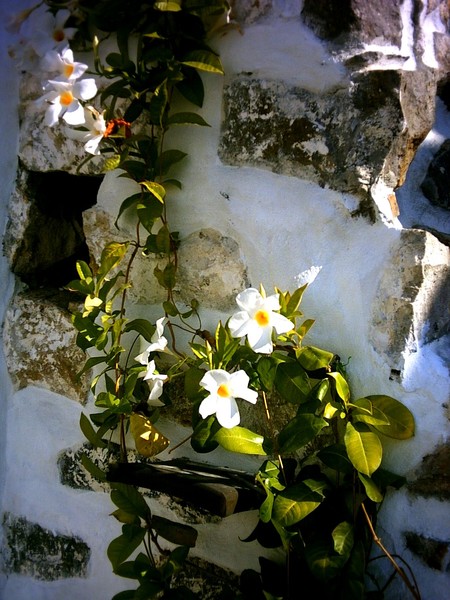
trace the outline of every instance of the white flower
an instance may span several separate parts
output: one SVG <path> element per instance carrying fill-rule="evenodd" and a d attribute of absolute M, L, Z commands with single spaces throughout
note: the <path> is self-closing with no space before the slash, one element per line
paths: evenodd
<path fill-rule="evenodd" d="M 163 389 L 163 385 L 164 381 L 168 379 L 167 375 L 162 375 L 157 372 L 156 369 L 154 360 L 152 360 L 147 364 L 147 369 L 144 375 L 144 379 L 148 382 L 150 393 L 148 399 L 148 404 L 155 406 L 162 406 L 165 404 L 158 399 L 162 395 Z"/>
<path fill-rule="evenodd" d="M 236 300 L 237 304 L 242 310 L 234 314 L 230 319 L 228 324 L 232 337 L 239 337 L 247 336 L 249 344 L 254 351 L 258 353 L 271 353 L 273 349 L 272 338 L 272 330 L 275 329 L 278 334 L 286 333 L 295 327 L 287 318 L 274 311 L 280 310 L 279 295 L 275 294 L 264 298 L 259 291 L 254 288 L 249 288 L 238 294 Z"/>
<path fill-rule="evenodd" d="M 240 415 L 235 398 L 241 398 L 253 404 L 257 401 L 257 392 L 248 388 L 249 378 L 245 371 L 240 370 L 231 374 L 222 369 L 217 369 L 206 372 L 199 384 L 208 391 L 209 395 L 200 403 L 199 412 L 203 419 L 215 413 L 218 421 L 224 428 L 231 428 L 238 425 L 240 421 Z"/>
<path fill-rule="evenodd" d="M 87 152 L 94 155 L 100 155 L 99 145 L 103 138 L 106 130 L 106 124 L 102 113 L 99 113 L 96 109 L 91 106 L 86 106 L 84 110 L 85 121 L 83 130 L 75 130 L 67 128 L 66 133 L 69 138 L 79 141 L 84 143 L 84 147 Z M 147 360 L 145 362 L 141 364 L 147 364 Z"/>
<path fill-rule="evenodd" d="M 85 121 L 84 107 L 80 104 L 79 99 L 88 100 L 94 97 L 97 92 L 97 87 L 94 79 L 86 79 L 74 82 L 64 82 L 52 80 L 48 82 L 55 89 L 43 95 L 37 102 L 39 103 L 48 102 L 49 106 L 46 111 L 45 118 L 45 124 L 51 127 L 55 125 L 61 116 L 69 125 L 83 125 Z"/>
<path fill-rule="evenodd" d="M 75 62 L 72 50 L 68 46 L 59 53 L 57 50 L 49 50 L 43 58 L 41 64 L 43 69 L 51 73 L 59 73 L 59 75 L 53 78 L 57 81 L 73 81 L 79 78 L 84 74 L 88 67 L 89 66 L 83 63 Z"/>
<path fill-rule="evenodd" d="M 151 338 L 151 343 L 142 353 L 135 357 L 137 361 L 144 365 L 148 364 L 149 355 L 151 352 L 160 351 L 164 351 L 168 343 L 167 339 L 162 335 L 164 330 L 164 326 L 167 320 L 166 316 L 156 320 L 156 328 L 155 332 Z"/>
<path fill-rule="evenodd" d="M 313 283 L 323 266 L 311 266 L 310 268 L 302 272 L 295 277 L 296 284 L 300 287 Z"/>
<path fill-rule="evenodd" d="M 76 28 L 68 28 L 64 27 L 66 22 L 71 15 L 69 10 L 64 9 L 59 11 L 54 15 L 47 10 L 36 10 L 25 23 L 24 32 L 37 54 L 42 57 L 50 50 L 59 50 L 67 46 L 69 40 L 73 38 L 76 32 Z"/>

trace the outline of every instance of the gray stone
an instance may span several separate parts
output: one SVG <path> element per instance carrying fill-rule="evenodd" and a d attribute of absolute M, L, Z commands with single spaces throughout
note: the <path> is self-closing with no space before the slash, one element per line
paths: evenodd
<path fill-rule="evenodd" d="M 239 247 L 236 241 L 213 229 L 204 229 L 191 234 L 181 242 L 179 253 L 179 273 L 178 288 L 181 299 L 189 305 L 192 299 L 196 298 L 203 307 L 225 310 L 235 307 L 235 298 L 238 293 L 249 285 L 246 268 L 241 256 Z"/>
<path fill-rule="evenodd" d="M 417 350 L 418 345 L 425 344 L 446 335 L 450 329 L 450 250 L 429 233 L 421 230 L 403 230 L 397 243 L 391 249 L 391 263 L 384 272 L 379 285 L 373 309 L 373 318 L 370 333 L 371 341 L 376 351 L 385 355 L 391 368 L 399 371 L 403 369 L 404 356 Z"/>
<path fill-rule="evenodd" d="M 89 373 L 79 379 L 77 374 L 86 359 L 85 355 L 76 345 L 76 331 L 72 324 L 69 310 L 56 305 L 51 295 L 42 292 L 22 293 L 14 297 L 6 313 L 4 327 L 4 348 L 7 367 L 14 384 L 18 389 L 33 385 L 45 388 L 81 403 L 86 401 L 89 389 Z"/>
<path fill-rule="evenodd" d="M 441 445 L 431 454 L 424 457 L 414 480 L 408 483 L 408 489 L 411 493 L 428 498 L 436 498 L 442 501 L 450 501 L 450 446 L 446 445 Z"/>
<path fill-rule="evenodd" d="M 449 564 L 449 556 L 450 542 L 431 538 L 423 535 L 418 534 L 415 532 L 408 531 L 404 533 L 407 548 L 414 554 L 420 558 L 426 565 L 432 569 L 440 571 L 447 571 Z"/>
<path fill-rule="evenodd" d="M 90 549 L 86 543 L 76 536 L 69 536 L 56 533 L 42 527 L 38 524 L 29 521 L 25 518 L 6 513 L 3 518 L 3 526 L 5 538 L 5 546 L 2 558 L 3 572 L 31 576 L 38 580 L 51 581 L 73 577 L 87 577 L 87 570 L 90 557 Z"/>
<path fill-rule="evenodd" d="M 272 0 L 231 0 L 230 4 L 231 6 L 231 11 L 230 18 L 242 25 L 249 25 L 269 13 L 272 8 Z"/>
<path fill-rule="evenodd" d="M 409 128 L 404 115 L 409 109 L 402 110 L 399 91 L 411 88 L 404 76 L 395 71 L 373 71 L 356 75 L 350 88 L 338 88 L 323 96 L 301 88 L 287 87 L 283 82 L 258 80 L 245 77 L 237 77 L 225 90 L 225 112 L 219 151 L 220 158 L 227 164 L 260 166 L 276 172 L 314 181 L 338 190 L 355 194 L 367 201 L 372 184 L 380 177 L 392 189 L 400 182 L 414 154 L 408 151 L 410 146 L 415 146 L 419 135 L 414 124 L 414 141 L 410 141 Z M 431 115 L 428 127 L 420 133 L 422 140 L 432 123 Z M 365 209 L 362 202 L 358 214 Z M 414 89 L 409 94 L 415 98 Z"/>
<path fill-rule="evenodd" d="M 450 191 L 449 187 L 450 175 L 450 138 L 442 144 L 432 160 L 429 166 L 426 177 L 422 183 L 421 188 L 425 196 L 429 199 L 432 204 L 446 209 L 450 209 Z"/>
<path fill-rule="evenodd" d="M 400 46 L 402 26 L 400 16 L 400 0 L 379 0 L 375 3 L 365 0 L 342 0 L 338 2 L 331 2 L 327 0 L 304 0 L 302 12 L 302 17 L 306 24 L 319 36 L 328 40 L 333 40 L 352 37 L 362 42 L 369 42 L 381 37 L 384 42 Z"/>

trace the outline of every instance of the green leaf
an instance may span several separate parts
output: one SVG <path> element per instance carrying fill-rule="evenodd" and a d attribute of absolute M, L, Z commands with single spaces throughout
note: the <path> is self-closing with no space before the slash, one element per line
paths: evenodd
<path fill-rule="evenodd" d="M 80 415 L 80 420 L 79 424 L 81 430 L 89 442 L 95 447 L 104 448 L 108 446 L 98 435 L 91 424 L 91 423 L 87 416 L 83 412 Z"/>
<path fill-rule="evenodd" d="M 127 323 L 124 328 L 125 332 L 135 331 L 141 335 L 146 341 L 151 342 L 151 339 L 155 332 L 155 326 L 151 324 L 147 319 L 137 318 Z"/>
<path fill-rule="evenodd" d="M 165 150 L 160 156 L 159 156 L 155 167 L 157 172 L 161 175 L 165 175 L 167 173 L 171 166 L 183 160 L 188 154 L 177 149 Z"/>
<path fill-rule="evenodd" d="M 174 288 L 176 280 L 176 265 L 172 263 L 168 263 L 162 271 L 159 267 L 155 267 L 153 272 L 159 284 L 165 289 L 170 290 Z"/>
<path fill-rule="evenodd" d="M 224 74 L 222 65 L 218 56 L 212 52 L 207 50 L 195 50 L 187 54 L 181 64 L 195 68 L 198 70 L 215 73 Z"/>
<path fill-rule="evenodd" d="M 87 263 L 79 259 L 76 263 L 76 269 L 80 279 L 84 280 L 91 279 L 92 277 L 92 272 L 90 268 Z"/>
<path fill-rule="evenodd" d="M 382 458 L 382 447 L 381 442 L 377 434 L 373 432 L 363 423 L 357 423 L 354 425 L 351 423 L 347 423 L 344 439 L 345 446 L 350 460 L 357 471 L 369 476 L 380 466 Z"/>
<path fill-rule="evenodd" d="M 118 483 L 111 483 L 112 490 L 111 497 L 112 502 L 119 508 L 130 514 L 135 515 L 145 519 L 149 516 L 149 508 L 141 493 L 134 486 Z"/>
<path fill-rule="evenodd" d="M 380 503 L 383 499 L 383 495 L 378 488 L 374 482 L 371 478 L 359 472 L 358 471 L 358 476 L 360 480 L 363 484 L 367 495 L 372 502 Z"/>
<path fill-rule="evenodd" d="M 291 453 L 311 442 L 324 427 L 328 426 L 328 422 L 324 419 L 313 414 L 300 414 L 291 420 L 281 431 L 278 436 L 279 452 L 282 455 Z"/>
<path fill-rule="evenodd" d="M 290 402 L 297 404 L 305 400 L 311 389 L 309 377 L 303 369 L 295 360 L 291 362 L 284 362 L 279 365 L 275 377 L 275 385 L 277 390 L 281 396 Z"/>
<path fill-rule="evenodd" d="M 98 285 L 108 274 L 112 269 L 118 266 L 123 259 L 128 249 L 128 243 L 109 242 L 102 251 L 100 262 L 100 267 L 98 273 Z"/>
<path fill-rule="evenodd" d="M 100 481 L 106 481 L 106 474 L 84 453 L 81 456 L 81 462 L 83 467 L 96 479 Z"/>
<path fill-rule="evenodd" d="M 334 544 L 334 550 L 340 555 L 346 559 L 349 557 L 353 547 L 354 541 L 354 536 L 353 527 L 348 521 L 343 521 L 335 527 L 332 533 Z"/>
<path fill-rule="evenodd" d="M 157 219 L 161 216 L 163 209 L 163 205 L 153 199 L 153 202 L 139 203 L 136 208 L 136 211 L 140 222 L 145 228 L 150 234 L 154 224 Z"/>
<path fill-rule="evenodd" d="M 317 539 L 306 545 L 305 556 L 308 566 L 315 578 L 323 582 L 327 582 L 336 577 L 341 569 L 342 569 L 343 561 L 342 557 L 337 554 L 333 553 L 330 543 L 326 540 L 322 539 Z"/>
<path fill-rule="evenodd" d="M 183 73 L 184 79 L 176 84 L 177 89 L 188 101 L 201 108 L 204 100 L 204 87 L 203 82 L 198 72 L 191 68 L 184 68 Z"/>
<path fill-rule="evenodd" d="M 275 359 L 271 356 L 264 356 L 257 362 L 257 371 L 260 378 L 262 384 L 266 389 L 268 391 L 272 391 L 273 387 L 275 383 L 276 372 L 280 361 Z"/>
<path fill-rule="evenodd" d="M 305 346 L 296 352 L 296 358 L 305 370 L 309 371 L 313 371 L 324 368 L 327 368 L 331 362 L 334 356 L 334 354 L 328 351 L 312 346 Z"/>
<path fill-rule="evenodd" d="M 382 412 L 386 416 L 389 421 L 389 425 L 373 425 L 379 432 L 389 437 L 396 439 L 407 439 L 414 436 L 415 430 L 414 418 L 412 414 L 406 406 L 397 400 L 389 396 L 381 395 L 371 395 L 366 397 L 372 402 L 373 406 Z"/>
<path fill-rule="evenodd" d="M 141 200 L 142 200 L 143 193 L 137 193 L 128 197 L 122 202 L 115 222 L 115 226 L 117 227 L 117 224 L 120 218 L 123 213 Z"/>
<path fill-rule="evenodd" d="M 328 467 L 343 473 L 351 473 L 353 470 L 352 464 L 349 459 L 344 444 L 336 444 L 327 446 L 319 451 L 317 455 L 320 460 Z"/>
<path fill-rule="evenodd" d="M 316 492 L 312 491 L 310 487 L 303 482 L 300 482 L 284 490 L 277 495 L 274 502 L 272 517 L 274 521 L 285 527 L 288 527 L 300 521 L 317 508 L 321 503 L 323 499 L 322 495 Z"/>
<path fill-rule="evenodd" d="M 134 550 L 142 543 L 146 533 L 146 529 L 133 525 L 124 525 L 122 529 L 124 533 L 110 542 L 107 551 L 107 555 L 111 563 L 114 570 L 131 555 Z"/>
<path fill-rule="evenodd" d="M 170 251 L 171 245 L 170 233 L 167 226 L 163 225 L 159 230 L 156 236 L 156 245 L 158 253 L 167 255 Z"/>
<path fill-rule="evenodd" d="M 108 158 L 104 161 L 104 165 L 103 167 L 104 171 L 111 171 L 119 167 L 121 160 L 121 159 L 120 155 L 115 155 L 113 156 Z"/>
<path fill-rule="evenodd" d="M 125 590 L 118 593 L 113 596 L 112 600 L 135 600 L 135 590 Z"/>
<path fill-rule="evenodd" d="M 216 449 L 219 444 L 214 438 L 220 426 L 214 416 L 211 416 L 206 419 L 203 419 L 197 424 L 191 437 L 191 445 L 194 450 L 199 453 L 207 453 Z"/>
<path fill-rule="evenodd" d="M 170 116 L 167 120 L 167 125 L 179 125 L 192 124 L 202 126 L 211 127 L 199 114 L 192 112 L 179 112 Z"/>
<path fill-rule="evenodd" d="M 337 394 L 346 404 L 350 399 L 350 390 L 347 382 L 343 376 L 338 372 L 332 372 L 328 373 L 328 377 L 330 377 L 334 380 Z"/>
<path fill-rule="evenodd" d="M 266 454 L 263 448 L 264 437 L 240 426 L 238 426 L 228 429 L 222 427 L 214 436 L 214 440 L 218 442 L 224 449 L 233 452 L 247 454 L 265 455 Z"/>
<path fill-rule="evenodd" d="M 259 518 L 263 523 L 267 523 L 271 521 L 275 496 L 270 490 L 266 490 L 267 496 L 260 506 L 259 511 Z"/>
<path fill-rule="evenodd" d="M 373 405 L 373 403 L 367 398 L 360 398 L 352 403 L 350 406 L 354 408 L 351 413 L 353 422 L 363 422 L 373 426 L 382 425 L 389 425 L 389 420 L 383 412 Z"/>
<path fill-rule="evenodd" d="M 158 516 L 152 516 L 152 526 L 156 533 L 163 538 L 168 541 L 175 544 L 190 547 L 194 547 L 197 539 L 198 533 L 193 527 Z"/>
<path fill-rule="evenodd" d="M 115 511 L 111 513 L 111 517 L 112 516 L 120 522 L 122 523 L 129 524 L 135 524 L 139 526 L 140 522 L 139 518 L 121 509 L 116 509 Z"/>

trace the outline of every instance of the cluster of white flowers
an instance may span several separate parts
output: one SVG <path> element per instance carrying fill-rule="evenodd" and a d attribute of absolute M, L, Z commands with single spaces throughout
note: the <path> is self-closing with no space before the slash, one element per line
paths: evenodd
<path fill-rule="evenodd" d="M 163 352 L 167 349 L 168 342 L 163 334 L 164 330 L 164 326 L 167 320 L 164 316 L 156 321 L 156 328 L 155 332 L 151 338 L 151 342 L 135 359 L 141 364 L 146 366 L 146 370 L 142 372 L 142 376 L 148 383 L 150 392 L 148 399 L 148 404 L 152 406 L 160 406 L 165 405 L 159 399 L 162 394 L 164 381 L 168 380 L 166 375 L 159 374 L 156 368 L 154 359 L 150 359 L 150 354 L 154 352 Z"/>
<path fill-rule="evenodd" d="M 60 10 L 54 15 L 41 5 L 15 15 L 10 20 L 8 27 L 9 31 L 20 33 L 19 43 L 10 52 L 22 69 L 46 79 L 43 85 L 43 95 L 35 102 L 39 106 L 46 107 L 44 123 L 51 128 L 58 123 L 60 118 L 68 125 L 83 128 L 79 130 L 66 128 L 67 137 L 83 142 L 86 152 L 95 155 L 100 154 L 99 145 L 106 130 L 106 124 L 103 115 L 93 107 L 82 103 L 92 99 L 98 92 L 95 78 L 80 79 L 88 69 L 88 65 L 75 61 L 69 42 L 75 35 L 77 29 L 65 26 L 71 14 L 69 10 Z"/>

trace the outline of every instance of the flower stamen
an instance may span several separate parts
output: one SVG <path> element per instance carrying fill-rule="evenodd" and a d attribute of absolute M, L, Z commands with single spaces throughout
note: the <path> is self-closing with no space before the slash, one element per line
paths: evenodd
<path fill-rule="evenodd" d="M 217 394 L 218 396 L 223 398 L 227 398 L 231 396 L 231 391 L 229 387 L 226 383 L 224 383 L 219 386 L 217 390 Z"/>
<path fill-rule="evenodd" d="M 270 321 L 270 317 L 269 312 L 263 309 L 260 309 L 255 313 L 254 318 L 257 323 L 260 327 L 265 327 L 269 325 Z"/>
<path fill-rule="evenodd" d="M 60 101 L 61 105 L 65 106 L 69 106 L 72 102 L 74 98 L 73 94 L 69 91 L 65 91 L 60 94 Z"/>

